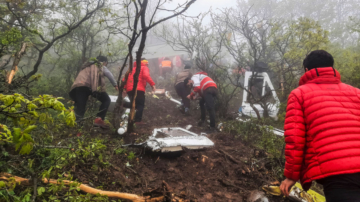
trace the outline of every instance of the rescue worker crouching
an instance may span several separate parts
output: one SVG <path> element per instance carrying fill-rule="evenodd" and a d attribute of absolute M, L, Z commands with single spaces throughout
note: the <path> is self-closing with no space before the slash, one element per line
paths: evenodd
<path fill-rule="evenodd" d="M 207 73 L 203 72 L 199 72 L 191 77 L 191 79 L 185 79 L 183 84 L 189 87 L 193 88 L 193 92 L 189 93 L 191 94 L 187 96 L 188 99 L 193 100 L 195 96 L 195 93 L 201 96 L 199 103 L 201 111 L 201 120 L 198 125 L 201 126 L 205 121 L 206 114 L 205 109 L 205 104 L 209 113 L 210 121 L 210 127 L 211 131 L 215 131 L 216 129 L 215 110 L 215 102 L 217 98 L 218 91 L 216 83 L 209 77 L 208 78 Z"/>
<path fill-rule="evenodd" d="M 80 71 L 73 84 L 69 93 L 70 98 L 75 102 L 75 109 L 76 121 L 79 122 L 83 119 L 86 109 L 86 105 L 88 98 L 90 95 L 94 97 L 101 102 L 100 108 L 94 121 L 94 125 L 105 129 L 110 128 L 104 121 L 107 111 L 111 102 L 109 95 L 105 92 L 105 77 L 107 77 L 115 88 L 118 91 L 118 87 L 112 73 L 107 69 L 108 59 L 104 56 L 97 56 L 97 62 L 88 62 L 84 63 Z"/>
<path fill-rule="evenodd" d="M 190 71 L 191 67 L 190 65 L 185 65 L 184 70 L 178 73 L 177 73 L 175 81 L 175 89 L 179 97 L 180 96 L 182 98 L 182 102 L 181 111 L 187 115 L 189 115 L 190 111 L 190 99 L 187 98 L 187 97 L 191 92 L 191 88 L 183 84 L 185 79 L 190 79 L 192 76 L 191 69 Z"/>

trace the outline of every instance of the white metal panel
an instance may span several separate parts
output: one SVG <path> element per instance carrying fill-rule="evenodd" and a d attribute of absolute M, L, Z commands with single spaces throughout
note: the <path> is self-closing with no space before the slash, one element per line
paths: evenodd
<path fill-rule="evenodd" d="M 179 127 L 175 127 L 173 128 L 162 128 L 154 129 L 153 134 L 146 142 L 146 145 L 152 149 L 154 151 L 170 152 L 177 151 L 181 151 L 183 146 L 184 147 L 188 149 L 200 149 L 214 146 L 214 144 L 210 139 L 205 136 L 200 136 L 195 133 L 189 131 Z M 185 135 L 181 136 L 172 136 L 170 132 L 168 131 L 176 131 L 180 132 Z M 159 131 L 160 132 L 165 135 L 163 136 L 165 137 L 158 138 L 156 137 Z"/>

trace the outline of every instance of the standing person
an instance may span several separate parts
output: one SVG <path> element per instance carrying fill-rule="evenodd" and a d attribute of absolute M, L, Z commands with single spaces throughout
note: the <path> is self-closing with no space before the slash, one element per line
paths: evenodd
<path fill-rule="evenodd" d="M 151 77 L 150 74 L 148 66 L 148 61 L 144 59 L 144 60 L 141 61 L 141 68 L 138 81 L 137 89 L 137 93 L 135 101 L 136 112 L 135 116 L 135 120 L 134 120 L 136 124 L 140 125 L 144 124 L 142 120 L 143 111 L 145 106 L 145 91 L 147 83 L 149 83 L 152 88 L 153 93 L 156 90 L 155 83 Z M 136 71 L 136 62 L 134 62 L 134 67 L 133 65 L 132 71 L 129 75 L 127 82 L 124 87 L 126 90 L 128 96 L 129 96 L 130 100 L 132 100 L 134 96 L 133 89 L 133 85 L 134 81 L 133 78 Z M 124 103 L 124 107 L 129 108 L 131 108 L 131 103 Z"/>
<path fill-rule="evenodd" d="M 117 85 L 112 73 L 107 69 L 108 59 L 104 56 L 97 56 L 97 62 L 88 62 L 83 65 L 82 68 L 74 82 L 72 86 L 69 94 L 71 99 L 75 102 L 75 114 L 78 123 L 84 117 L 86 106 L 87 100 L 90 95 L 94 97 L 100 101 L 101 105 L 98 113 L 94 121 L 94 125 L 105 129 L 110 128 L 104 121 L 108 108 L 111 102 L 110 98 L 105 90 L 105 77 L 107 77 L 115 88 L 118 90 Z"/>
<path fill-rule="evenodd" d="M 186 66 L 185 64 L 184 70 L 178 73 L 177 73 L 175 81 L 175 88 L 178 95 L 179 96 L 182 98 L 182 108 L 181 110 L 187 115 L 189 115 L 190 111 L 190 100 L 186 97 L 190 94 L 191 90 L 188 86 L 184 84 L 184 80 L 186 79 L 190 79 L 192 76 L 191 70 L 191 66 L 187 64 Z"/>
<path fill-rule="evenodd" d="M 304 59 L 303 64 L 306 73 L 300 78 L 299 87 L 292 91 L 288 99 L 287 109 L 284 130 L 285 128 L 285 158 L 286 160 L 284 174 L 286 178 L 282 183 L 280 188 L 284 195 L 288 196 L 290 188 L 300 179 L 302 185 L 305 190 L 308 190 L 314 180 L 323 185 L 326 199 L 327 202 L 360 202 L 360 90 L 347 84 L 342 83 L 340 73 L 333 68 L 334 61 L 333 57 L 327 52 L 323 50 L 317 50 L 312 52 Z"/>
<path fill-rule="evenodd" d="M 185 79 L 184 84 L 189 86 L 189 87 L 193 88 L 193 92 L 190 92 L 192 93 L 186 97 L 189 99 L 194 99 L 195 93 L 199 95 L 201 98 L 199 102 L 199 103 L 201 110 L 201 120 L 198 124 L 200 127 L 205 121 L 206 114 L 205 109 L 205 104 L 209 113 L 210 121 L 210 126 L 211 130 L 215 130 L 215 99 L 216 101 L 218 91 L 216 83 L 209 77 L 208 78 L 207 73 L 203 72 L 199 72 L 191 77 L 191 79 Z"/>
<path fill-rule="evenodd" d="M 173 65 L 171 60 L 167 57 L 166 56 L 162 62 L 161 61 L 160 68 L 160 76 L 161 76 L 165 79 L 166 79 L 166 75 L 171 73 L 173 68 Z"/>

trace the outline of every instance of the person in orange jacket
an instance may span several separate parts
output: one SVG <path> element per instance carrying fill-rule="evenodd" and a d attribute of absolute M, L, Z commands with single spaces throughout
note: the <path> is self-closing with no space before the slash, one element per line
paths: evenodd
<path fill-rule="evenodd" d="M 173 69 L 173 65 L 171 60 L 167 57 L 165 57 L 165 59 L 161 62 L 160 67 L 160 76 L 164 77 L 165 80 L 166 78 L 166 74 L 170 74 L 171 73 Z"/>
<path fill-rule="evenodd" d="M 151 77 L 150 74 L 148 66 L 148 61 L 146 60 L 142 60 L 141 63 L 141 67 L 137 88 L 137 94 L 135 102 L 136 111 L 135 118 L 135 123 L 139 125 L 139 124 L 143 124 L 142 119 L 143 112 L 145 105 L 145 91 L 147 83 L 149 83 L 152 88 L 153 93 L 156 90 L 155 83 Z M 133 78 L 136 71 L 136 62 L 134 62 L 134 67 L 133 65 L 132 71 L 129 75 L 127 82 L 124 87 L 128 96 L 129 96 L 130 100 L 134 97 L 133 89 L 133 85 L 134 81 Z M 129 108 L 131 108 L 131 103 L 124 103 L 124 107 Z"/>

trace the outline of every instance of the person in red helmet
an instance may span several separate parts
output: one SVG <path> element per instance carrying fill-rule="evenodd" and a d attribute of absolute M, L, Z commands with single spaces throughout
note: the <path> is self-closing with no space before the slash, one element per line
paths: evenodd
<path fill-rule="evenodd" d="M 186 85 L 191 88 L 193 88 L 193 91 L 186 97 L 191 100 L 195 99 L 195 95 L 197 95 L 201 97 L 199 103 L 201 111 L 201 119 L 199 123 L 197 124 L 200 126 L 205 122 L 206 114 L 205 107 L 205 105 L 209 113 L 210 121 L 210 127 L 211 131 L 215 131 L 216 130 L 215 126 L 216 122 L 215 117 L 215 102 L 217 98 L 218 91 L 216 83 L 209 77 L 208 77 L 206 72 L 200 72 L 195 74 L 189 80 L 188 78 L 184 80 L 184 85 Z"/>
<path fill-rule="evenodd" d="M 306 73 L 300 78 L 299 87 L 292 91 L 288 98 L 284 128 L 285 130 L 285 165 L 284 174 L 286 178 L 281 184 L 280 189 L 285 196 L 288 196 L 290 189 L 299 179 L 305 191 L 309 189 L 313 180 L 323 185 L 326 199 L 327 202 L 360 202 L 360 90 L 356 88 L 341 82 L 341 77 L 338 71 L 333 67 L 334 63 L 333 57 L 327 52 L 323 50 L 317 50 L 312 52 L 304 59 L 303 64 Z"/>
<path fill-rule="evenodd" d="M 150 74 L 148 66 L 148 61 L 144 59 L 141 62 L 141 67 L 137 88 L 137 95 L 135 101 L 135 106 L 136 110 L 135 119 L 134 118 L 135 123 L 139 125 L 143 124 L 142 119 L 143 112 L 145 105 L 145 91 L 147 83 L 149 83 L 152 88 L 153 93 L 156 90 L 155 83 L 151 77 Z M 134 96 L 133 89 L 133 85 L 134 81 L 133 78 L 136 71 L 136 62 L 134 62 L 134 65 L 130 74 L 129 75 L 127 82 L 124 87 L 128 96 L 130 96 L 129 97 L 131 101 Z M 123 106 L 127 108 L 131 108 L 131 103 L 124 103 Z"/>

